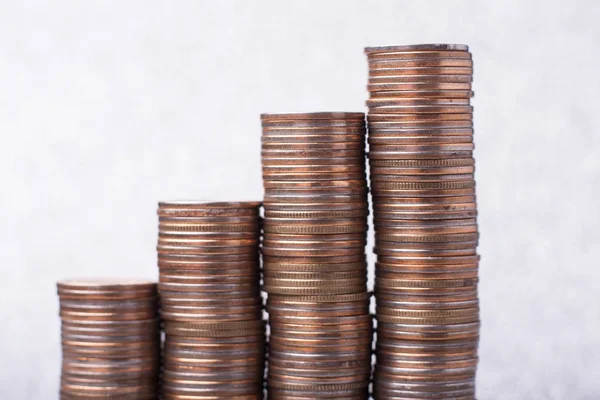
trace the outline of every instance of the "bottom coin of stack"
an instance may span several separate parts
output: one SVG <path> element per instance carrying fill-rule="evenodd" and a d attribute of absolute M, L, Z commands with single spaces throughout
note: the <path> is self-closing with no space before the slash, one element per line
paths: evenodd
<path fill-rule="evenodd" d="M 62 324 L 62 351 L 63 355 L 61 381 L 61 400 L 87 399 L 156 399 L 160 352 L 160 342 L 159 323 L 157 316 L 157 301 L 156 284 L 144 281 L 126 281 L 82 280 L 80 281 L 62 281 L 57 283 L 60 302 L 60 313 Z"/>
<path fill-rule="evenodd" d="M 265 323 L 262 318 L 263 308 L 260 286 L 259 248 L 261 224 L 258 202 L 161 202 L 159 206 L 159 237 L 158 244 L 159 290 L 161 301 L 161 313 L 165 335 L 162 386 L 163 399 L 263 399 L 265 339 Z"/>

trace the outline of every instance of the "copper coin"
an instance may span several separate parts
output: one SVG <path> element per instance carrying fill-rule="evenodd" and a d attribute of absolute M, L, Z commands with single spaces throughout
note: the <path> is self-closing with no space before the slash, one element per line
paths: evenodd
<path fill-rule="evenodd" d="M 442 49 L 436 50 L 426 49 L 421 49 L 417 50 L 403 50 L 395 51 L 373 52 L 368 53 L 367 55 L 369 62 L 380 60 L 386 60 L 390 59 L 399 60 L 409 60 L 414 58 L 419 59 L 427 59 L 431 58 L 435 59 L 444 58 L 472 59 L 472 56 L 470 52 L 463 50 L 452 50 Z"/>
<path fill-rule="evenodd" d="M 204 246 L 182 245 L 175 244 L 173 245 L 163 245 L 161 244 L 157 246 L 157 252 L 162 255 L 165 254 L 177 254 L 181 255 L 185 254 L 190 255 L 234 255 L 251 254 L 258 251 L 258 246 L 255 245 L 247 246 L 211 247 Z"/>
<path fill-rule="evenodd" d="M 258 210 L 262 202 L 206 202 L 184 201 L 167 201 L 159 203 L 158 216 L 165 216 L 210 217 L 236 217 L 258 215 Z"/>
<path fill-rule="evenodd" d="M 404 59 L 400 58 L 384 59 L 370 59 L 368 64 L 370 70 L 376 69 L 393 68 L 408 68 L 431 67 L 473 67 L 473 62 L 470 57 L 464 57 L 460 58 L 454 57 L 444 57 L 444 53 L 437 53 L 441 56 L 435 57 L 430 56 L 406 58 Z"/>
<path fill-rule="evenodd" d="M 380 76 L 369 76 L 368 81 L 368 85 L 389 85 L 407 83 L 445 83 L 471 83 L 473 79 L 471 74 L 428 74 L 418 75 L 413 75 Z"/>
<path fill-rule="evenodd" d="M 310 210 L 304 211 L 300 210 L 296 211 L 289 211 L 273 210 L 271 209 L 265 210 L 265 219 L 268 221 L 277 221 L 278 219 L 285 220 L 294 220 L 307 219 L 324 221 L 340 219 L 356 219 L 361 220 L 367 216 L 369 212 L 368 208 L 365 207 L 361 209 L 339 210 Z"/>
<path fill-rule="evenodd" d="M 474 97 L 474 92 L 470 90 L 399 90 L 395 91 L 377 91 L 371 92 L 369 98 L 372 100 L 391 100 L 407 98 L 444 99 L 469 99 Z"/>
<path fill-rule="evenodd" d="M 473 72 L 473 68 L 470 66 L 454 66 L 450 65 L 442 66 L 435 65 L 435 63 L 429 63 L 432 65 L 414 66 L 401 66 L 396 67 L 392 65 L 371 64 L 368 73 L 368 77 L 393 76 L 432 76 L 436 75 L 447 76 L 459 75 L 472 76 Z"/>
<path fill-rule="evenodd" d="M 398 106 L 374 107 L 369 107 L 369 112 L 378 115 L 391 115 L 398 116 L 419 114 L 420 115 L 436 115 L 455 114 L 472 113 L 474 107 L 468 106 L 415 106 L 417 107 L 409 106 L 403 106 Z"/>
<path fill-rule="evenodd" d="M 372 182 L 377 182 L 380 187 L 384 189 L 389 188 L 394 189 L 415 186 L 420 189 L 424 187 L 429 188 L 437 183 L 442 186 L 450 185 L 454 187 L 461 184 L 468 185 L 470 184 L 465 182 L 473 182 L 469 185 L 475 186 L 473 173 L 455 174 L 444 174 L 436 175 L 432 174 L 422 175 L 406 175 L 389 173 L 389 171 L 384 171 L 387 173 L 371 173 L 371 178 Z M 449 182 L 462 182 L 460 183 L 450 184 Z"/>
<path fill-rule="evenodd" d="M 333 157 L 328 157 L 322 154 L 317 154 L 317 157 L 304 157 L 300 155 L 293 156 L 291 155 L 283 155 L 279 156 L 269 155 L 270 156 L 263 155 L 262 160 L 263 167 L 270 166 L 280 166 L 301 165 L 330 166 L 359 165 L 364 165 L 364 155 L 348 154 L 347 156 Z"/>
<path fill-rule="evenodd" d="M 281 127 L 275 126 L 271 127 L 267 126 L 262 127 L 261 143 L 274 142 L 304 143 L 309 142 L 321 143 L 344 142 L 364 142 L 366 132 L 365 130 L 366 126 L 364 122 L 359 125 L 349 126 L 287 126 Z"/>
<path fill-rule="evenodd" d="M 327 120 L 334 119 L 364 119 L 364 113 L 356 112 L 311 112 L 309 113 L 276 113 L 271 114 L 265 113 L 260 115 L 262 121 L 282 121 L 293 120 L 291 121 L 300 120 L 319 120 L 323 119 Z"/>
<path fill-rule="evenodd" d="M 359 190 L 366 190 L 366 182 L 364 179 L 354 180 L 342 179 L 344 180 L 322 181 L 324 180 L 304 181 L 274 181 L 264 180 L 263 183 L 264 188 L 270 192 L 285 190 L 291 190 L 310 191 L 322 189 L 334 191 L 341 190 L 348 190 L 352 189 Z"/>
<path fill-rule="evenodd" d="M 172 266 L 180 265 L 182 268 L 196 266 L 200 268 L 209 268 L 219 263 L 242 262 L 250 262 L 258 260 L 258 254 L 252 253 L 230 254 L 231 255 L 222 254 L 207 254 L 203 255 L 183 254 L 158 254 L 158 262 L 159 266 L 163 264 L 166 265 L 174 265 Z"/>
<path fill-rule="evenodd" d="M 325 165 L 314 165 L 310 164 L 300 165 L 285 165 L 273 166 L 263 165 L 262 169 L 263 175 L 274 176 L 279 173 L 284 174 L 299 174 L 306 173 L 315 174 L 317 173 L 350 175 L 354 173 L 365 173 L 365 163 L 356 164 L 342 165 L 335 165 L 331 166 Z"/>
<path fill-rule="evenodd" d="M 311 128 L 315 130 L 322 130 L 339 128 L 360 128 L 364 126 L 364 120 L 329 119 L 329 120 L 324 119 L 322 120 L 318 120 L 274 121 L 263 121 L 262 124 L 263 132 L 266 130 L 275 130 L 279 131 L 284 130 L 293 130 L 298 129 L 303 131 Z"/>
<path fill-rule="evenodd" d="M 282 181 L 307 182 L 320 182 L 324 184 L 328 182 L 330 183 L 344 181 L 344 180 L 353 181 L 362 181 L 365 188 L 367 185 L 365 172 L 360 172 L 353 174 L 330 174 L 320 172 L 322 173 L 283 174 L 278 172 L 277 175 L 267 174 L 263 174 L 263 182 L 267 183 L 272 185 Z"/>
<path fill-rule="evenodd" d="M 364 150 L 364 141 L 360 142 L 335 142 L 331 143 L 327 142 L 326 143 L 314 142 L 311 140 L 307 140 L 303 142 L 298 142 L 276 141 L 271 140 L 262 143 L 261 148 L 265 151 L 285 151 L 290 152 L 294 151 L 298 152 L 311 151 L 349 151 Z"/>
<path fill-rule="evenodd" d="M 419 44 L 417 45 L 401 45 L 387 46 L 367 47 L 363 50 L 368 56 L 379 53 L 395 53 L 432 51 L 439 52 L 441 51 L 466 52 L 470 51 L 467 45 L 457 44 Z"/>
<path fill-rule="evenodd" d="M 360 268 L 362 269 L 358 269 L 347 271 L 321 271 L 315 272 L 293 271 L 280 271 L 269 269 L 265 270 L 265 276 L 274 278 L 289 279 L 344 279 L 360 277 L 366 274 L 366 269 Z"/>
<path fill-rule="evenodd" d="M 427 180 L 449 180 L 474 179 L 474 166 L 440 167 L 442 168 L 405 168 L 383 167 L 377 167 L 373 166 L 370 171 L 372 178 L 375 178 L 385 180 L 386 177 L 398 179 L 402 178 L 410 180 L 412 179 Z"/>
<path fill-rule="evenodd" d="M 367 266 L 366 262 L 334 264 L 322 263 L 300 264 L 296 264 L 272 263 L 266 262 L 264 266 L 264 275 L 294 273 L 329 273 L 333 274 L 344 273 L 362 273 L 362 271 L 366 271 Z"/>
<path fill-rule="evenodd" d="M 335 211 L 362 210 L 368 210 L 368 205 L 367 200 L 364 198 L 358 201 L 353 201 L 333 203 L 323 199 L 320 201 L 313 199 L 308 199 L 311 201 L 276 201 L 272 200 L 265 203 L 265 212 L 272 211 L 280 211 L 291 212 L 300 211 L 304 212 L 319 211 L 329 211 L 327 210 Z"/>
<path fill-rule="evenodd" d="M 265 255 L 264 258 L 265 265 L 269 265 L 290 267 L 302 264 L 317 268 L 326 268 L 328 264 L 359 263 L 364 263 L 366 259 L 365 254 L 359 254 L 355 255 L 351 255 L 342 257 L 332 256 L 334 257 L 322 257 L 318 256 L 314 257 L 307 256 L 293 257 L 293 258 L 277 256 L 271 256 Z"/>
<path fill-rule="evenodd" d="M 397 115 L 370 113 L 368 117 L 368 124 L 369 128 L 385 127 L 389 128 L 394 127 L 402 127 L 407 128 L 414 124 L 420 123 L 422 125 L 432 125 L 436 124 L 440 127 L 446 126 L 450 127 L 452 121 L 466 121 L 471 122 L 473 117 L 471 113 L 424 114 L 417 114 L 419 113 Z"/>

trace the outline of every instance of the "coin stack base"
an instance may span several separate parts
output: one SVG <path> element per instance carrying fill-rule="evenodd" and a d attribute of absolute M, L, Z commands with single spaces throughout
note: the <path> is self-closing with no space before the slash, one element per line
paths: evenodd
<path fill-rule="evenodd" d="M 115 399 L 119 398 L 156 399 L 160 356 L 160 335 L 157 311 L 157 300 L 156 283 L 134 280 L 99 280 L 75 280 L 61 281 L 57 284 L 60 303 L 62 350 L 63 356 L 62 365 L 60 398 L 64 400 L 87 399 Z"/>
<path fill-rule="evenodd" d="M 378 399 L 407 398 L 448 399 L 473 399 L 475 394 L 475 378 L 479 329 L 479 307 L 477 295 L 478 257 L 476 250 L 478 237 L 474 174 L 472 109 L 471 105 L 472 59 L 467 47 L 462 45 L 415 45 L 366 48 L 369 65 L 368 102 L 369 157 L 374 214 L 376 266 L 375 281 L 377 332 L 374 397 Z"/>
<path fill-rule="evenodd" d="M 368 207 L 365 167 L 365 123 L 363 113 L 310 113 L 306 114 L 263 114 L 262 158 L 265 204 L 264 239 L 262 249 L 264 261 L 264 289 L 268 294 L 267 307 L 270 329 L 268 381 L 268 394 L 271 399 L 317 399 L 324 398 L 367 399 L 371 367 L 372 318 L 369 314 L 370 295 L 366 291 L 366 264 L 365 251 Z"/>
<path fill-rule="evenodd" d="M 161 301 L 161 313 L 165 335 L 162 393 L 165 399 L 262 399 L 263 391 L 265 342 L 262 299 L 259 286 L 260 274 L 259 248 L 261 227 L 260 202 L 222 202 L 216 203 L 194 202 L 161 202 L 159 206 L 159 237 L 158 242 L 159 290 Z"/>

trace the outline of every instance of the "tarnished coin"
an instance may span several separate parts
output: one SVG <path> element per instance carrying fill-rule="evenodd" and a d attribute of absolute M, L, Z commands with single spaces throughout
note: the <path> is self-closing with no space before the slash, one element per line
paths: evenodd
<path fill-rule="evenodd" d="M 448 51 L 457 52 L 464 52 L 468 54 L 469 49 L 467 45 L 459 44 L 419 44 L 417 45 L 398 45 L 388 46 L 366 47 L 364 50 L 368 56 L 379 53 L 396 53 L 433 51 L 434 52 Z"/>
<path fill-rule="evenodd" d="M 206 202 L 184 201 L 165 201 L 159 203 L 158 214 L 160 216 L 204 217 L 232 217 L 253 216 L 257 215 L 262 202 Z"/>
<path fill-rule="evenodd" d="M 280 113 L 274 114 L 264 113 L 260 115 L 262 121 L 279 121 L 320 120 L 325 120 L 348 119 L 363 120 L 365 116 L 364 113 L 356 112 L 311 112 L 307 113 Z"/>

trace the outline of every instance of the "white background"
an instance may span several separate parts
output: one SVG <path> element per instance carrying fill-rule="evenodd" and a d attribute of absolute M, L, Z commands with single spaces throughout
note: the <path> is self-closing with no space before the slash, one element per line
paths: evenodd
<path fill-rule="evenodd" d="M 475 62 L 476 157 L 481 236 L 481 297 L 483 322 L 478 380 L 479 400 L 542 399 L 592 400 L 600 398 L 600 205 L 600 115 L 598 101 L 600 90 L 600 1 L 450 1 L 114 1 L 70 1 L 37 2 L 0 0 L 0 229 L 1 270 L 0 399 L 57 399 L 60 365 L 59 317 L 55 281 L 62 278 L 92 276 L 134 276 L 155 278 L 156 204 L 159 199 L 261 199 L 259 113 L 333 110 L 364 111 L 367 66 L 363 46 L 439 42 L 470 44 Z"/>

